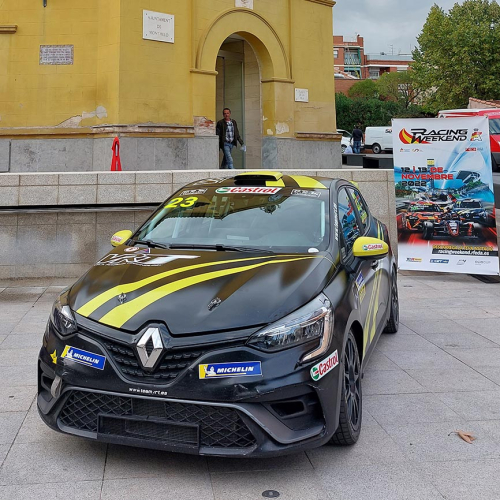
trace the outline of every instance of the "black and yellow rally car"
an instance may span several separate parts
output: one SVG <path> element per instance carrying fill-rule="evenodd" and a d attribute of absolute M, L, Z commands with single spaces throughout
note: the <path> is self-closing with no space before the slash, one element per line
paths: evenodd
<path fill-rule="evenodd" d="M 373 217 L 357 187 L 348 181 L 265 172 L 243 173 L 227 179 L 207 179 L 189 184 L 170 197 L 136 232 L 122 231 L 111 238 L 114 249 L 93 266 L 83 277 L 62 293 L 54 305 L 43 340 L 38 363 L 38 410 L 45 423 L 55 430 L 106 442 L 206 455 L 229 456 L 253 456 L 285 454 L 330 443 L 353 444 L 359 437 L 362 415 L 361 377 L 381 331 L 396 332 L 398 327 L 397 273 L 386 227 Z"/>

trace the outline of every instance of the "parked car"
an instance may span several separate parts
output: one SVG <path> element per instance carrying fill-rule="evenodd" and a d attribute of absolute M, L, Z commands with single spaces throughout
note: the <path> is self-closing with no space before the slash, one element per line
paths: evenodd
<path fill-rule="evenodd" d="M 352 134 L 349 132 L 345 130 L 339 129 L 337 129 L 337 133 L 342 134 L 341 143 L 341 148 L 343 154 L 350 145 L 352 148 Z"/>
<path fill-rule="evenodd" d="M 355 185 L 344 180 L 290 175 L 264 171 L 243 173 L 231 178 L 205 179 L 185 186 L 163 203 L 138 230 L 117 232 L 110 241 L 114 248 L 55 301 L 38 359 L 38 409 L 43 421 L 54 430 L 104 442 L 195 454 L 236 457 L 287 454 L 329 443 L 347 445 L 357 442 L 362 425 L 362 377 L 381 332 L 396 333 L 399 315 L 396 264 L 390 246 L 387 227 L 373 216 Z"/>
<path fill-rule="evenodd" d="M 393 148 L 392 129 L 391 127 L 367 127 L 365 133 L 365 148 L 372 150 L 374 154 L 379 154 L 383 151 L 392 152 Z"/>
<path fill-rule="evenodd" d="M 342 152 L 343 153 L 344 153 L 348 147 L 353 145 L 352 137 L 351 133 L 345 130 L 341 129 L 337 129 L 337 133 L 342 134 L 341 144 Z M 361 145 L 361 149 L 362 151 L 365 147 L 364 143 L 363 142 Z"/>

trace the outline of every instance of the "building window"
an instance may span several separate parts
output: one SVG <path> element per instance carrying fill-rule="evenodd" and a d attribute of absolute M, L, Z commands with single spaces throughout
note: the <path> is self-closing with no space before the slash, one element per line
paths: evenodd
<path fill-rule="evenodd" d="M 337 59 L 339 55 L 338 50 L 339 49 L 334 49 L 334 58 Z"/>
<path fill-rule="evenodd" d="M 344 62 L 345 60 L 345 65 L 352 66 L 361 65 L 360 57 L 359 56 L 358 52 L 346 51 L 345 53 L 345 57 Z"/>
<path fill-rule="evenodd" d="M 370 68 L 369 74 L 369 78 L 372 79 L 378 79 L 380 77 L 380 73 L 379 70 L 371 70 Z"/>

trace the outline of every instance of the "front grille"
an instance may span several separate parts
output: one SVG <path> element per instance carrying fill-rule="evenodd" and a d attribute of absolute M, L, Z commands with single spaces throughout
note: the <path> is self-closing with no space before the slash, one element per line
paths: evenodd
<path fill-rule="evenodd" d="M 123 375 L 132 380 L 140 382 L 161 383 L 168 383 L 172 381 L 184 370 L 194 362 L 208 350 L 192 348 L 181 349 L 173 351 L 166 351 L 163 355 L 157 368 L 152 372 L 145 371 L 142 367 L 135 352 L 130 346 L 107 339 L 102 341 L 106 349 L 115 363 L 119 368 Z"/>
<path fill-rule="evenodd" d="M 165 422 L 198 425 L 200 429 L 200 442 L 202 446 L 229 448 L 247 448 L 253 446 L 256 442 L 253 435 L 241 418 L 238 411 L 232 408 L 184 403 L 167 402 L 79 391 L 71 391 L 59 417 L 60 423 L 67 427 L 84 431 L 97 432 L 99 425 L 99 416 L 108 415 L 137 417 L 152 417 L 165 420 Z M 156 428 L 157 435 L 149 438 L 162 442 L 161 429 Z M 153 432 L 153 427 L 143 427 L 140 432 Z M 115 424 L 113 429 L 120 432 L 120 424 Z"/>

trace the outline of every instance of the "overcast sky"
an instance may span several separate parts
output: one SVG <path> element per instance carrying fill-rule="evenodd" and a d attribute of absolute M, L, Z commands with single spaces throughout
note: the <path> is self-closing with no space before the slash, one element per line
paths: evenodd
<path fill-rule="evenodd" d="M 336 4 L 333 10 L 334 14 L 334 34 L 352 38 L 357 34 L 364 36 L 365 44 L 365 53 L 372 54 L 377 54 L 381 52 L 399 54 L 409 54 L 417 43 L 416 38 L 420 33 L 429 13 L 430 9 L 435 3 L 448 12 L 458 0 L 421 0 L 417 2 L 413 0 L 336 0 Z"/>

